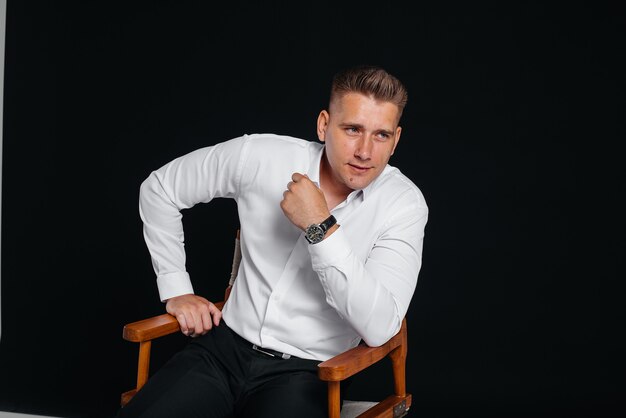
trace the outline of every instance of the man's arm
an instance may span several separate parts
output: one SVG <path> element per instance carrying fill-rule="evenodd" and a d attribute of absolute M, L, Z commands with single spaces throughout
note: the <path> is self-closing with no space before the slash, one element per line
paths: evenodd
<path fill-rule="evenodd" d="M 420 268 L 424 229 L 427 219 L 426 207 L 406 206 L 405 211 L 397 214 L 389 223 L 376 242 L 366 260 L 363 260 L 353 252 L 348 238 L 341 227 L 331 236 L 319 243 L 309 247 L 313 268 L 317 273 L 326 294 L 326 300 L 355 330 L 369 346 L 378 346 L 384 344 L 400 329 L 402 320 L 406 314 L 415 289 Z"/>
<path fill-rule="evenodd" d="M 200 335 L 207 332 L 213 324 L 217 325 L 222 313 L 209 301 L 193 294 L 193 288 L 185 264 L 184 236 L 181 210 L 192 207 L 198 203 L 211 201 L 215 197 L 235 197 L 237 189 L 239 158 L 245 137 L 241 137 L 219 144 L 194 151 L 176 159 L 150 174 L 140 187 L 139 204 L 140 216 L 143 222 L 144 238 L 150 254 L 154 270 L 157 276 L 157 284 L 161 300 L 166 303 L 166 311 L 177 318 L 181 326 L 181 331 L 187 335 Z"/>
<path fill-rule="evenodd" d="M 395 206 L 397 210 L 390 214 L 385 228 L 365 262 L 353 253 L 348 239 L 340 227 L 331 228 L 322 242 L 309 246 L 313 269 L 317 272 L 326 294 L 326 300 L 359 334 L 368 345 L 375 346 L 383 344 L 399 330 L 415 289 L 420 268 L 424 230 L 427 221 L 428 209 L 420 193 L 409 190 L 405 196 L 401 196 Z M 306 177 L 296 173 L 287 187 L 281 207 L 290 221 L 303 230 L 311 223 L 325 219 L 329 213 L 322 191 Z"/>

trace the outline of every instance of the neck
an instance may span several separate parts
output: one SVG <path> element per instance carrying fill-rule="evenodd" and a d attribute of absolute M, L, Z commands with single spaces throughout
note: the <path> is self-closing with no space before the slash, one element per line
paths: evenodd
<path fill-rule="evenodd" d="M 328 162 L 324 151 L 320 164 L 320 187 L 324 193 L 329 211 L 345 200 L 352 190 L 337 181 L 333 175 L 331 166 Z"/>

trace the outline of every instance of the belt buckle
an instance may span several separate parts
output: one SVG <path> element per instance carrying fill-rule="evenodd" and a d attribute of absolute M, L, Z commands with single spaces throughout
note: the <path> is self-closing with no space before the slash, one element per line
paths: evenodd
<path fill-rule="evenodd" d="M 255 344 L 252 345 L 253 350 L 257 351 L 270 356 L 273 357 L 278 357 L 284 359 L 288 359 L 292 356 L 291 355 L 283 353 L 275 352 L 274 353 L 267 351 L 265 351 L 269 349 L 264 349 L 260 347 L 259 347 Z"/>

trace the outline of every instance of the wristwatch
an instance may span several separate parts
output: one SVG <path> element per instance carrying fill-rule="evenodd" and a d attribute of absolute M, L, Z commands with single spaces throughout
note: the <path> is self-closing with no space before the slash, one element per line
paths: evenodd
<path fill-rule="evenodd" d="M 324 238 L 326 233 L 332 226 L 336 224 L 336 219 L 332 214 L 327 219 L 322 222 L 318 224 L 312 224 L 307 227 L 305 231 L 305 237 L 307 241 L 311 244 L 315 244 L 321 242 Z"/>

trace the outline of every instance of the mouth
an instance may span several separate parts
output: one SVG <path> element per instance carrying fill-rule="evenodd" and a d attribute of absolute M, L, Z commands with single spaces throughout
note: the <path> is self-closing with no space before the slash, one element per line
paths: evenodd
<path fill-rule="evenodd" d="M 358 173 L 364 173 L 368 171 L 371 167 L 365 167 L 348 163 L 348 166 L 354 171 Z"/>

